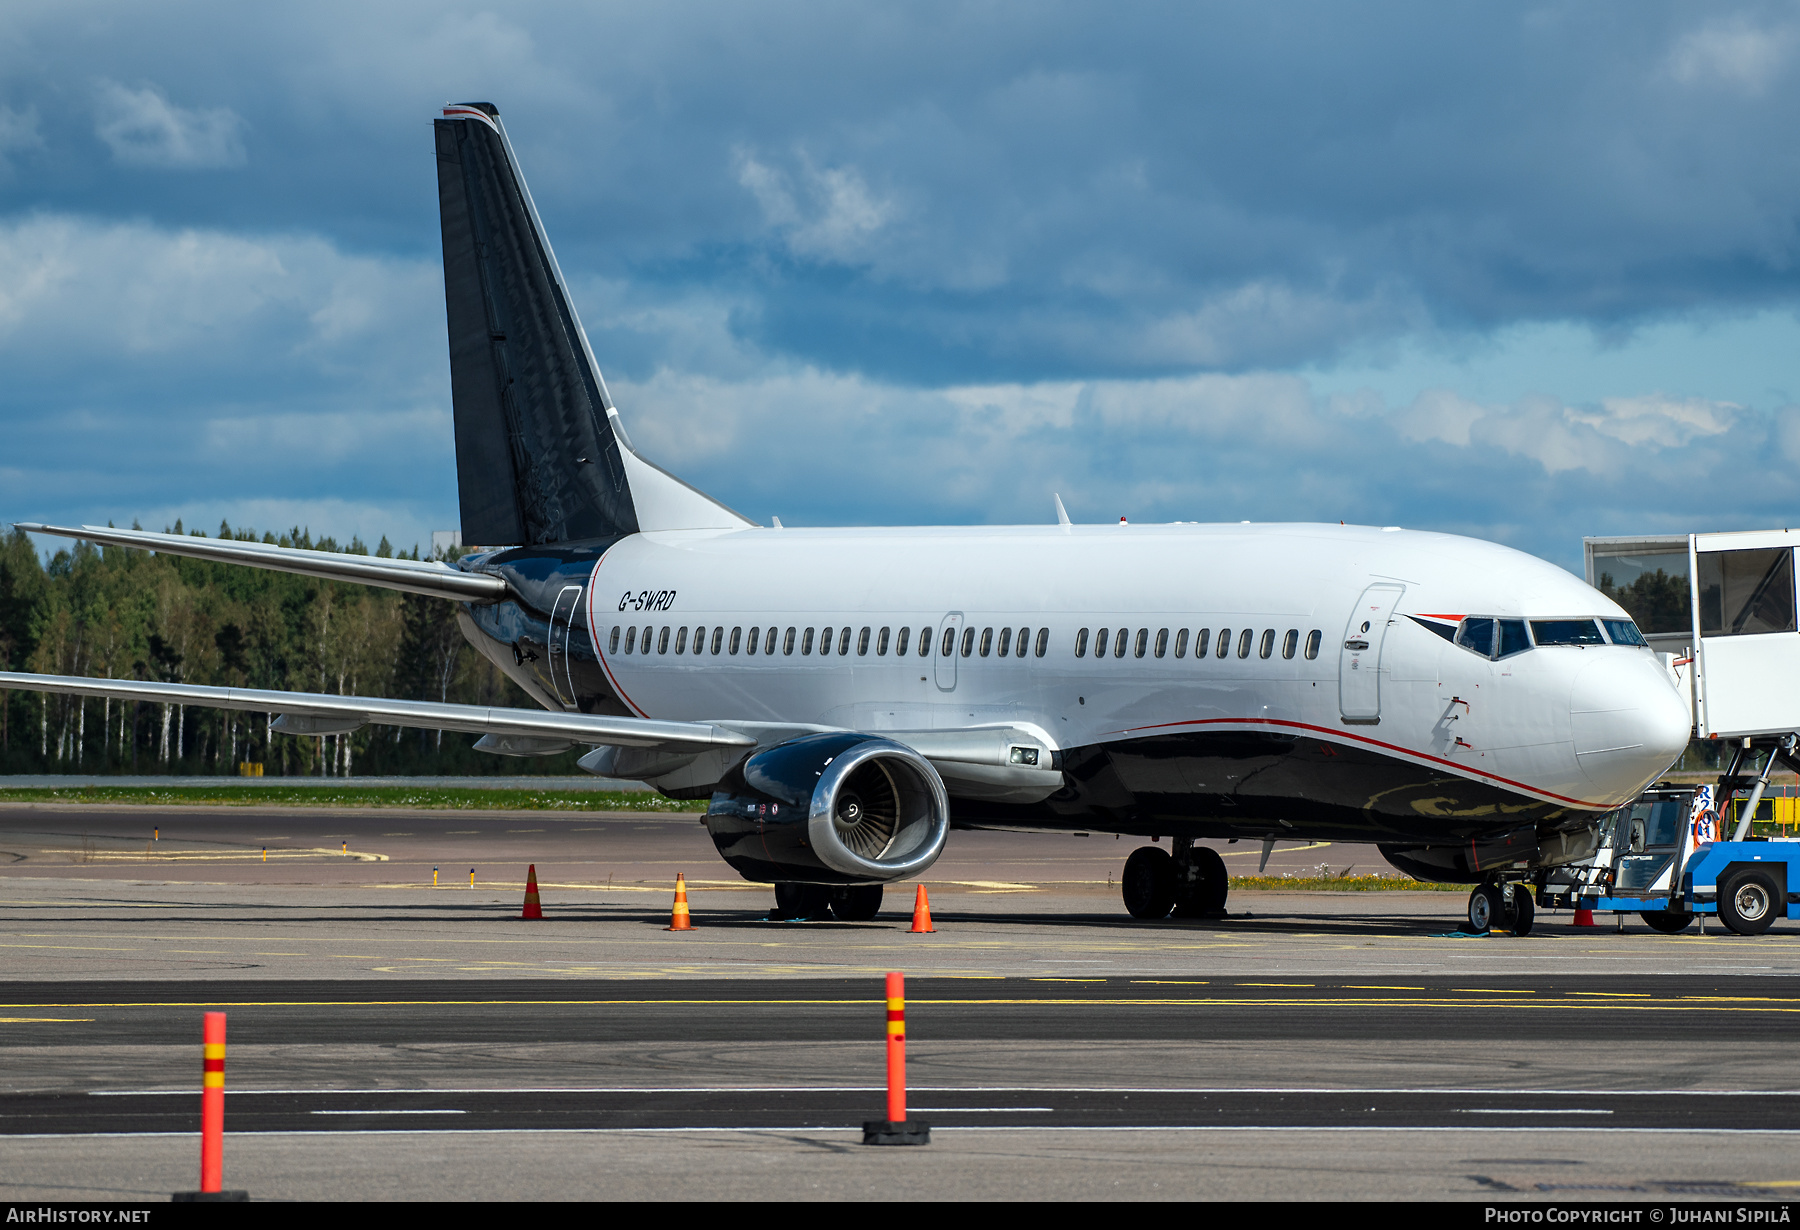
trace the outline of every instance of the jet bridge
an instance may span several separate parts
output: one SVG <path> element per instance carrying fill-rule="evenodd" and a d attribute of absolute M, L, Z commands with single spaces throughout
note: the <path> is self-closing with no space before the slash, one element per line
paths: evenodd
<path fill-rule="evenodd" d="M 1800 918 L 1800 838 L 1756 836 L 1752 826 L 1777 764 L 1800 774 L 1800 623 L 1797 618 L 1795 551 L 1800 549 L 1800 532 L 1782 530 L 1689 535 L 1681 538 L 1605 538 L 1584 540 L 1588 580 L 1630 612 L 1689 698 L 1696 737 L 1730 751 L 1729 764 L 1713 785 L 1659 784 L 1603 822 L 1600 849 L 1586 861 L 1537 874 L 1537 905 L 1579 909 L 1641 914 L 1653 928 L 1672 934 L 1713 913 L 1738 934 L 1761 934 L 1779 917 Z M 1675 604 L 1685 590 L 1685 613 Z"/>

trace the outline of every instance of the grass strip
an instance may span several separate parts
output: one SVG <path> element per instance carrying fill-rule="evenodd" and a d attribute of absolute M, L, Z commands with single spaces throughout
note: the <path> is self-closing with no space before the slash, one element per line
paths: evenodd
<path fill-rule="evenodd" d="M 227 807 L 278 806 L 333 808 L 399 808 L 444 810 L 699 813 L 706 809 L 706 801 L 673 801 L 649 792 L 419 787 L 356 787 L 338 783 L 243 787 L 45 787 L 0 789 L 0 802 L 206 806 Z"/>
<path fill-rule="evenodd" d="M 1252 890 L 1368 892 L 1401 891 L 1430 891 L 1468 893 L 1471 886 L 1418 881 L 1402 875 L 1364 875 L 1290 876 L 1268 875 L 1232 876 L 1229 881 L 1231 888 Z"/>

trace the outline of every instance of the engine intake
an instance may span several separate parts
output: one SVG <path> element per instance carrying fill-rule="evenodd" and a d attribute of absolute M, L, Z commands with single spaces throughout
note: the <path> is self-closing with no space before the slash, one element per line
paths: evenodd
<path fill-rule="evenodd" d="M 798 738 L 750 756 L 722 780 L 704 820 L 720 854 L 732 868 L 751 881 L 837 884 L 886 882 L 925 871 L 942 852 L 949 830 L 949 797 L 935 768 L 914 750 L 888 739 L 855 732 L 833 732 Z"/>

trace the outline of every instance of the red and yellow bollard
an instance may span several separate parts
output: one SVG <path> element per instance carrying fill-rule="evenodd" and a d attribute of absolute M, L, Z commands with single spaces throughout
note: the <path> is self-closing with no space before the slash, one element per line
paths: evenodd
<path fill-rule="evenodd" d="M 241 1201 L 249 1199 L 246 1191 L 222 1191 L 222 1162 L 224 1106 L 224 1076 L 226 1041 L 226 1014 L 222 1012 L 205 1012 L 203 1019 L 203 1066 L 202 1085 L 200 1183 L 199 1191 L 175 1193 L 176 1201 Z"/>
<path fill-rule="evenodd" d="M 906 1108 L 905 1046 L 906 1042 L 904 976 L 899 971 L 886 974 L 886 1009 L 887 1120 L 865 1121 L 863 1144 L 868 1145 L 924 1145 L 930 1142 L 929 1124 L 922 1120 L 907 1120 Z"/>

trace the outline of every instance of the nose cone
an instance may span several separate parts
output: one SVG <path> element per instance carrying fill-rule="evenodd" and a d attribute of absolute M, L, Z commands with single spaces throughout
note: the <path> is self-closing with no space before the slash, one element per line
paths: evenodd
<path fill-rule="evenodd" d="M 1578 763 L 1599 796 L 1593 801 L 1615 804 L 1626 802 L 1668 769 L 1689 743 L 1692 722 L 1686 703 L 1653 656 L 1638 650 L 1603 648 L 1587 651 L 1592 658 L 1577 674 L 1570 693 L 1571 733 Z"/>

